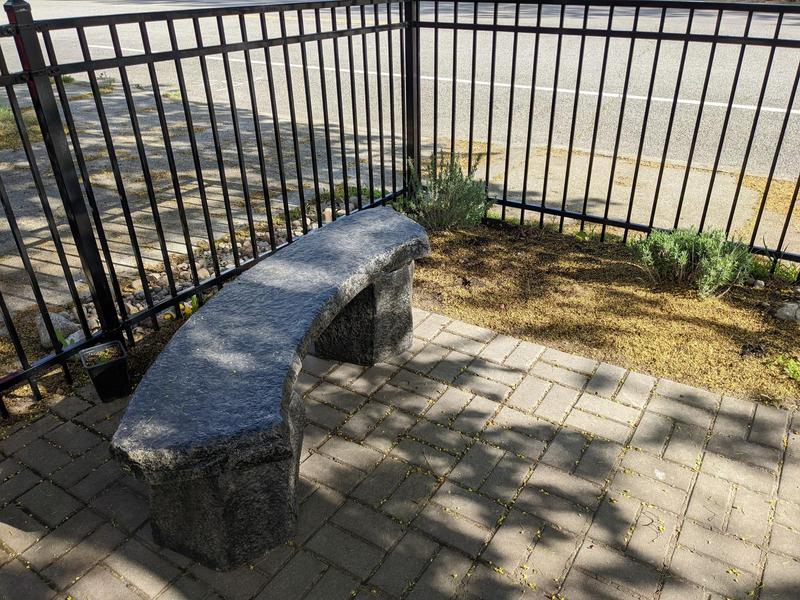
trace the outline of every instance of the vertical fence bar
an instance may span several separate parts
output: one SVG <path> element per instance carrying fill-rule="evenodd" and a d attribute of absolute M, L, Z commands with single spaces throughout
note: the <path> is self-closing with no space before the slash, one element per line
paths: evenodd
<path fill-rule="evenodd" d="M 552 95 L 547 145 L 544 170 L 540 217 L 540 227 L 544 225 L 544 219 L 547 195 L 554 129 L 558 92 L 558 85 L 563 37 L 561 32 L 564 27 L 566 5 L 562 4 L 560 9 L 559 24 L 559 30 L 557 41 Z"/>
<path fill-rule="evenodd" d="M 244 57 L 250 102 L 259 167 L 259 172 L 264 199 L 269 237 L 270 250 L 276 250 L 273 215 L 272 212 L 271 197 L 266 169 L 266 164 L 260 114 L 255 86 L 255 81 L 250 50 L 244 50 Z M 240 34 L 244 43 L 248 41 L 247 25 L 244 14 L 239 14 Z M 260 249 L 257 247 L 254 258 L 260 254 Z"/>
<path fill-rule="evenodd" d="M 418 151 L 420 142 L 418 124 L 419 119 L 418 108 L 419 59 L 418 48 L 419 28 L 416 21 L 416 17 L 418 9 L 418 0 L 412 0 L 404 2 L 404 17 L 405 21 L 404 40 L 404 66 L 403 79 L 405 86 L 405 116 L 406 160 L 411 161 L 415 170 L 419 174 L 419 155 Z M 404 185 L 408 188 L 407 180 Z"/>
<path fill-rule="evenodd" d="M 598 90 L 598 95 L 595 109 L 592 139 L 584 193 L 583 203 L 581 212 L 584 217 L 587 213 L 587 210 L 594 162 L 598 130 L 602 107 L 603 91 L 605 84 L 605 79 L 607 70 L 608 56 L 612 39 L 609 35 L 605 40 L 600 79 Z M 607 27 L 609 34 L 613 26 L 614 7 L 612 4 L 609 8 L 609 15 Z M 584 231 L 585 221 L 581 219 L 580 230 Z"/>
<path fill-rule="evenodd" d="M 327 82 L 322 39 L 317 39 L 317 55 L 320 76 L 321 96 L 321 101 L 323 109 L 323 115 L 324 135 L 326 150 L 326 157 L 329 192 L 329 201 L 331 209 L 331 220 L 336 219 L 336 197 L 332 158 L 332 148 L 330 132 L 330 124 L 328 104 Z M 314 17 L 316 30 L 317 34 L 322 32 L 320 13 L 320 8 L 314 8 Z"/>
<path fill-rule="evenodd" d="M 699 231 L 703 231 L 706 218 L 711 199 L 718 168 L 720 162 L 735 97 L 738 90 L 738 84 L 743 63 L 746 52 L 746 44 L 743 43 L 739 49 L 736 68 L 727 104 L 726 111 L 721 130 L 720 139 L 711 173 L 707 192 L 699 225 Z M 749 35 L 754 12 L 749 10 L 743 36 L 746 39 Z"/>
<path fill-rule="evenodd" d="M 455 154 L 456 103 L 458 82 L 457 78 L 458 72 L 457 68 L 458 48 L 458 24 L 459 2 L 455 0 L 453 4 L 453 19 L 454 24 L 452 38 L 453 51 L 452 58 L 451 111 L 450 142 L 450 151 L 451 161 L 454 160 Z"/>
<path fill-rule="evenodd" d="M 47 74 L 40 74 L 29 77 L 28 87 L 59 191 L 81 263 L 97 312 L 102 329 L 107 332 L 117 330 L 120 324 L 99 251 L 96 245 L 87 209 L 81 192 L 79 180 L 64 132 L 64 127 Z M 46 65 L 36 32 L 32 26 L 33 20 L 29 4 L 23 0 L 10 0 L 4 5 L 10 23 L 17 26 L 14 37 L 22 68 L 29 72 L 43 70 Z"/>
<path fill-rule="evenodd" d="M 436 165 L 438 149 L 438 131 L 439 109 L 438 95 L 439 89 L 439 74 L 438 61 L 439 39 L 439 28 L 435 27 L 433 33 L 434 38 L 433 43 L 433 138 L 432 165 Z M 439 0 L 433 0 L 434 8 L 434 21 L 438 26 L 439 20 Z"/>
<path fill-rule="evenodd" d="M 350 199 L 348 169 L 347 158 L 346 135 L 344 124 L 344 111 L 342 94 L 341 65 L 341 61 L 339 43 L 339 38 L 335 36 L 332 40 L 334 48 L 334 58 L 337 107 L 337 113 L 339 133 L 340 149 L 343 173 L 343 203 L 346 216 L 350 214 Z M 336 7 L 330 7 L 333 31 L 338 31 L 338 15 Z M 332 219 L 336 219 L 336 210 L 334 206 L 332 209 Z"/>
<path fill-rule="evenodd" d="M 373 21 L 375 42 L 377 95 L 378 131 L 379 138 L 380 166 L 380 194 L 381 202 L 385 203 L 385 152 L 384 129 L 383 96 L 383 78 L 381 66 L 381 51 L 379 25 L 380 20 L 379 16 L 378 3 L 373 6 Z M 374 196 L 370 201 L 374 203 Z M 390 78 L 390 90 L 392 81 Z"/>
<path fill-rule="evenodd" d="M 394 32 L 391 28 L 392 22 L 392 13 L 393 11 L 391 2 L 386 5 L 387 19 L 387 23 L 390 28 L 387 34 L 389 80 L 390 127 L 391 145 L 391 168 L 392 192 L 397 193 L 396 145 L 396 125 L 395 121 L 396 117 L 395 96 L 394 85 L 395 87 L 394 66 Z"/>
<path fill-rule="evenodd" d="M 291 242 L 293 238 L 289 205 L 288 202 L 287 187 L 282 146 L 281 131 L 277 105 L 273 70 L 271 59 L 270 44 L 264 43 L 264 57 L 267 75 L 267 81 L 269 92 L 271 114 L 276 147 L 276 154 L 284 215 L 284 223 L 288 242 Z M 269 38 L 265 14 L 261 12 L 259 16 L 262 39 L 265 43 Z"/>
<path fill-rule="evenodd" d="M 317 158 L 316 141 L 316 133 L 315 135 L 312 101 L 308 71 L 308 62 L 306 46 L 306 42 L 301 41 L 300 45 L 306 107 L 308 133 L 312 164 L 313 183 L 315 195 L 315 209 L 317 213 L 317 222 L 318 226 L 322 226 L 321 194 L 319 184 L 319 170 Z M 298 10 L 297 12 L 299 36 L 304 36 L 304 19 L 302 10 Z"/>
<path fill-rule="evenodd" d="M 664 142 L 664 146 L 660 163 L 650 216 L 648 225 L 648 229 L 652 229 L 654 224 L 665 166 L 668 156 L 669 145 L 682 84 L 685 65 L 689 42 L 687 38 L 683 44 L 680 62 L 676 80 L 676 85 Z M 687 37 L 691 34 L 692 25 L 695 13 L 695 9 L 690 9 L 686 30 Z"/>
<path fill-rule="evenodd" d="M 586 35 L 582 35 L 578 52 L 578 61 L 576 77 L 576 87 L 573 101 L 572 116 L 566 161 L 564 184 L 562 195 L 561 209 L 562 213 L 566 210 L 572 160 L 578 108 L 580 96 L 580 86 L 581 82 L 584 58 Z M 584 32 L 587 28 L 589 12 L 590 7 L 588 5 L 584 7 L 582 26 Z M 563 231 L 564 219 L 563 213 L 559 219 L 559 232 Z"/>
<path fill-rule="evenodd" d="M 468 144 L 468 169 L 472 170 L 473 165 L 472 163 L 473 151 L 475 106 L 477 50 L 477 40 L 478 30 L 474 29 L 472 33 L 471 55 L 470 88 L 470 99 L 469 104 L 470 108 L 469 121 Z M 479 2 L 474 2 L 473 11 L 473 25 L 477 25 L 479 20 Z"/>
<path fill-rule="evenodd" d="M 725 231 L 726 236 L 730 234 L 741 189 L 749 161 L 750 155 L 755 137 L 761 117 L 763 104 L 770 78 L 771 70 L 775 55 L 777 45 L 772 45 L 765 68 L 761 87 L 755 111 L 754 120 L 751 128 L 742 162 L 742 166 L 740 170 L 737 185 L 729 214 L 728 220 Z M 773 36 L 773 41 L 779 40 L 783 19 L 783 13 L 779 13 L 777 19 Z"/>
<path fill-rule="evenodd" d="M 715 40 L 711 46 L 710 52 L 703 84 L 703 90 L 699 102 L 698 111 L 696 116 L 694 129 L 683 180 L 675 217 L 673 228 L 677 229 L 679 226 L 688 180 L 691 172 L 693 160 L 700 128 L 711 75 L 713 68 L 717 45 Z M 717 37 L 720 31 L 721 23 L 724 11 L 720 10 L 717 14 L 714 36 Z"/>
<path fill-rule="evenodd" d="M 509 93 L 509 103 L 506 138 L 505 163 L 502 197 L 503 203 L 501 210 L 501 220 L 505 222 L 506 214 L 506 203 L 507 199 L 512 133 L 512 129 L 514 113 L 514 95 L 516 83 L 517 67 L 518 33 L 515 29 L 519 26 L 520 4 L 517 3 L 515 9 L 513 42 L 510 86 Z"/>
<path fill-rule="evenodd" d="M 352 113 L 354 146 L 355 160 L 355 168 L 357 195 L 357 207 L 360 211 L 363 205 L 362 190 L 361 167 L 361 157 L 359 141 L 358 103 L 356 97 L 356 87 L 354 53 L 353 36 L 348 34 L 347 41 L 350 88 L 350 94 Z M 352 30 L 352 15 L 351 6 L 345 7 L 346 21 L 347 30 Z"/>
<path fill-rule="evenodd" d="M 634 35 L 630 40 L 622 95 L 618 119 L 616 136 L 612 156 L 612 161 L 603 216 L 603 222 L 601 226 L 601 241 L 605 241 L 605 236 L 613 189 L 619 149 L 624 121 L 632 64 L 634 60 L 634 55 L 636 39 Z M 636 6 L 632 29 L 633 35 L 637 31 L 640 12 L 640 7 Z"/>
<path fill-rule="evenodd" d="M 499 3 L 495 3 L 493 13 L 493 21 L 491 59 L 488 105 L 487 139 L 486 154 L 485 185 L 487 196 L 489 192 L 490 176 L 491 149 L 493 126 L 494 104 L 495 81 L 496 69 L 497 31 Z"/>
<path fill-rule="evenodd" d="M 201 73 L 214 146 L 220 183 L 228 228 L 228 232 L 231 242 L 231 249 L 235 266 L 238 267 L 240 263 L 238 248 L 236 242 L 235 227 L 233 219 L 222 145 L 217 122 L 215 108 L 208 69 L 206 56 L 202 54 L 199 57 Z M 201 49 L 204 43 L 199 19 L 195 18 L 193 24 L 196 46 Z"/>
<path fill-rule="evenodd" d="M 635 199 L 635 195 L 642 159 L 643 150 L 649 121 L 649 116 L 652 103 L 652 98 L 658 69 L 661 46 L 661 38 L 658 38 L 655 47 L 650 79 L 641 127 L 641 132 L 639 140 L 636 160 L 632 180 L 624 231 L 623 236 L 623 242 L 627 242 Z M 667 8 L 662 8 L 661 12 L 658 32 L 659 34 L 663 32 L 666 19 Z"/>
<path fill-rule="evenodd" d="M 371 103 L 370 94 L 369 71 L 367 44 L 367 38 L 366 13 L 364 5 L 360 5 L 360 24 L 363 32 L 361 36 L 362 64 L 364 91 L 364 107 L 365 121 L 367 136 L 367 162 L 369 183 L 367 187 L 369 194 L 368 205 L 371 204 L 375 195 L 374 190 L 374 164 L 372 134 Z M 378 74 L 378 84 L 380 84 L 380 79 Z"/>
<path fill-rule="evenodd" d="M 528 181 L 533 130 L 533 118 L 534 114 L 539 53 L 539 35 L 538 31 L 534 35 L 534 53 L 532 65 L 531 82 L 531 89 L 529 105 L 527 134 L 521 199 L 520 224 L 524 226 L 528 186 Z M 536 28 L 540 27 L 541 23 L 542 4 L 538 3 L 537 8 Z"/>

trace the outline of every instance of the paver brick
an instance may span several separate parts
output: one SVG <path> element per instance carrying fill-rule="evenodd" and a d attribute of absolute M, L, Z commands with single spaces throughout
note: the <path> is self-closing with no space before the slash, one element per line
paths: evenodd
<path fill-rule="evenodd" d="M 32 546 L 47 533 L 47 528 L 15 505 L 8 505 L 0 511 L 0 542 L 13 553 L 20 554 Z"/>
<path fill-rule="evenodd" d="M 512 367 L 491 362 L 485 359 L 478 357 L 473 360 L 468 366 L 468 370 L 484 378 L 499 382 L 512 387 L 519 383 L 525 374 L 523 371 Z"/>
<path fill-rule="evenodd" d="M 565 428 L 561 428 L 558 432 L 549 445 L 546 451 L 542 457 L 541 462 L 551 466 L 556 467 L 568 472 L 573 471 L 578 465 L 580 461 L 585 447 L 587 447 L 590 441 L 584 434 Z"/>
<path fill-rule="evenodd" d="M 629 372 L 618 392 L 616 396 L 617 401 L 639 408 L 644 407 L 648 400 L 651 392 L 655 386 L 656 380 L 651 376 L 639 373 Z"/>
<path fill-rule="evenodd" d="M 621 464 L 623 468 L 633 469 L 639 473 L 660 481 L 667 483 L 672 486 L 688 492 L 694 478 L 694 473 L 681 465 L 640 452 L 636 450 L 630 450 L 624 457 Z"/>
<path fill-rule="evenodd" d="M 700 403 L 695 403 L 693 398 L 687 397 L 676 398 L 655 394 L 651 399 L 647 409 L 681 422 L 689 424 L 707 430 L 710 426 L 714 416 L 713 412 L 706 409 L 704 405 Z"/>
<path fill-rule="evenodd" d="M 638 419 L 640 411 L 629 407 L 620 403 L 587 393 L 583 393 L 576 403 L 576 407 L 586 412 L 590 412 L 609 419 L 628 425 L 633 425 Z"/>
<path fill-rule="evenodd" d="M 589 381 L 586 388 L 587 393 L 599 396 L 605 398 L 612 398 L 617 390 L 621 381 L 625 377 L 626 370 L 620 367 L 606 363 L 601 363 L 596 370 Z"/>
<path fill-rule="evenodd" d="M 470 371 L 464 371 L 453 381 L 454 385 L 464 388 L 473 393 L 496 402 L 501 402 L 511 393 L 512 388 L 505 384 L 482 377 Z"/>
<path fill-rule="evenodd" d="M 506 503 L 510 502 L 521 488 L 530 471 L 532 464 L 530 460 L 521 458 L 510 452 L 506 453 L 480 487 L 481 492 Z"/>
<path fill-rule="evenodd" d="M 413 522 L 414 527 L 444 544 L 456 548 L 469 556 L 476 557 L 491 535 L 491 530 L 480 525 L 475 522 L 464 517 L 433 502 L 429 502 L 417 516 Z"/>
<path fill-rule="evenodd" d="M 167 587 L 170 581 L 180 573 L 179 569 L 163 559 L 135 539 L 127 542 L 121 546 L 103 561 L 115 571 L 123 575 L 125 579 L 149 596 L 154 597 Z"/>
<path fill-rule="evenodd" d="M 333 384 L 326 381 L 321 383 L 309 394 L 315 399 L 341 411 L 351 414 L 357 410 L 367 399 L 363 396 Z"/>
<path fill-rule="evenodd" d="M 213 588 L 219 593 L 224 595 L 232 600 L 245 600 L 251 598 L 266 582 L 266 577 L 261 572 L 246 565 L 227 572 L 222 572 L 209 569 L 198 564 L 191 566 L 190 572 Z"/>
<path fill-rule="evenodd" d="M 540 360 L 535 364 L 530 373 L 542 379 L 545 379 L 564 386 L 578 389 L 582 389 L 589 379 L 588 375 L 569 370 Z"/>
<path fill-rule="evenodd" d="M 22 554 L 23 559 L 32 565 L 35 569 L 40 571 L 64 554 L 101 525 L 104 521 L 102 517 L 89 509 L 83 509 L 43 537 Z"/>
<path fill-rule="evenodd" d="M 70 515 L 78 510 L 82 506 L 80 502 L 56 486 L 47 481 L 43 481 L 27 492 L 19 498 L 19 503 L 50 527 L 55 527 Z"/>
<path fill-rule="evenodd" d="M 400 436 L 406 432 L 416 422 L 416 418 L 398 410 L 392 410 L 376 427 L 364 440 L 364 444 L 374 448 L 382 452 L 385 452 L 395 445 Z"/>
<path fill-rule="evenodd" d="M 544 493 L 533 487 L 526 485 L 522 490 L 513 506 L 519 509 L 573 533 L 582 533 L 587 529 L 591 521 L 591 512 L 578 506 L 567 500 L 557 496 Z"/>
<path fill-rule="evenodd" d="M 304 600 L 330 600 L 339 599 L 343 600 L 352 598 L 358 587 L 358 580 L 334 568 L 329 568 L 324 574 L 316 583 L 310 592 L 304 596 Z"/>
<path fill-rule="evenodd" d="M 800 562 L 778 554 L 768 553 L 760 596 L 761 600 L 794 600 L 797 596 L 797 574 L 800 570 Z"/>
<path fill-rule="evenodd" d="M 497 403 L 491 401 L 481 396 L 473 396 L 469 403 L 461 412 L 453 422 L 452 427 L 468 434 L 475 434 L 481 431 L 500 407 Z"/>
<path fill-rule="evenodd" d="M 574 404 L 578 397 L 579 393 L 575 390 L 556 384 L 551 387 L 542 400 L 539 405 L 534 411 L 534 415 L 557 423 L 561 423 Z"/>
<path fill-rule="evenodd" d="M 662 482 L 630 472 L 622 471 L 617 473 L 613 481 L 613 485 L 615 489 L 677 514 L 681 513 L 686 496 L 686 492 Z"/>
<path fill-rule="evenodd" d="M 386 550 L 390 549 L 403 536 L 403 529 L 393 521 L 380 513 L 366 507 L 351 500 L 347 500 L 332 517 L 331 521 L 340 527 L 377 546 Z"/>
<path fill-rule="evenodd" d="M 762 404 L 757 404 L 750 432 L 749 441 L 761 444 L 777 449 L 782 450 L 788 426 L 789 413 L 784 410 Z"/>
<path fill-rule="evenodd" d="M 666 448 L 663 455 L 668 460 L 674 461 L 697 470 L 703 455 L 703 447 L 706 437 L 706 430 L 700 427 L 680 422 L 675 422 L 674 428 Z"/>
<path fill-rule="evenodd" d="M 5 504 L 14 500 L 32 488 L 40 482 L 41 477 L 29 469 L 21 466 L 13 459 L 8 459 L 3 463 L 13 463 L 20 469 L 13 474 L 3 478 L 0 484 L 0 505 Z"/>
<path fill-rule="evenodd" d="M 308 353 L 303 359 L 302 370 L 307 372 L 319 378 L 323 377 L 330 371 L 337 366 L 336 362 L 321 358 Z"/>
<path fill-rule="evenodd" d="M 448 453 L 457 455 L 462 453 L 471 440 L 459 432 L 440 424 L 425 420 L 420 420 L 407 434 L 437 448 L 441 449 Z"/>
<path fill-rule="evenodd" d="M 484 342 L 488 342 L 493 339 L 496 335 L 494 331 L 458 320 L 453 320 L 446 325 L 446 329 L 456 334 Z"/>
<path fill-rule="evenodd" d="M 702 471 L 728 480 L 763 494 L 769 494 L 775 483 L 775 477 L 768 471 L 741 463 L 709 452 L 704 458 L 701 468 Z"/>
<path fill-rule="evenodd" d="M 370 396 L 390 379 L 398 369 L 396 367 L 387 363 L 381 363 L 373 366 L 369 368 L 358 378 L 350 383 L 349 387 L 357 393 L 366 396 Z"/>
<path fill-rule="evenodd" d="M 350 465 L 339 462 L 319 453 L 314 453 L 301 464 L 301 472 L 302 476 L 327 485 L 342 493 L 348 493 L 364 476 L 364 472 Z"/>
<path fill-rule="evenodd" d="M 56 591 L 50 587 L 31 570 L 16 559 L 8 562 L 0 568 L 0 598 L 17 599 L 25 599 L 48 600 L 56 595 Z"/>
<path fill-rule="evenodd" d="M 45 434 L 44 437 L 68 453 L 72 456 L 79 456 L 103 441 L 95 434 L 78 426 L 71 422 L 66 422 Z"/>
<path fill-rule="evenodd" d="M 414 330 L 414 336 L 425 339 L 430 339 L 436 336 L 450 321 L 450 319 L 441 315 L 435 314 L 431 314 L 420 323 L 415 325 Z"/>
<path fill-rule="evenodd" d="M 585 507 L 595 507 L 599 501 L 602 491 L 601 486 L 576 476 L 544 464 L 538 464 L 534 470 L 526 485 L 543 492 L 565 498 L 577 505 Z"/>
<path fill-rule="evenodd" d="M 742 438 L 717 435 L 713 435 L 707 446 L 707 450 L 734 460 L 747 463 L 772 471 L 776 471 L 778 463 L 782 456 L 782 452 L 774 448 L 746 441 Z"/>
<path fill-rule="evenodd" d="M 508 404 L 526 412 L 533 412 L 536 408 L 551 386 L 551 383 L 533 376 L 527 376 L 522 381 L 514 390 L 508 400 Z"/>
<path fill-rule="evenodd" d="M 755 403 L 728 396 L 723 396 L 721 401 L 720 406 L 714 425 L 713 432 L 721 435 L 740 438 L 747 438 L 756 407 Z"/>
<path fill-rule="evenodd" d="M 508 356 L 512 353 L 519 343 L 517 339 L 503 334 L 499 334 L 486 345 L 480 354 L 481 358 L 498 363 L 503 363 Z"/>
<path fill-rule="evenodd" d="M 338 528 L 330 524 L 326 524 L 315 534 L 307 544 L 307 548 L 315 552 L 329 562 L 363 579 L 367 577 L 379 563 L 384 555 L 384 551 L 377 547 L 360 540 Z"/>
<path fill-rule="evenodd" d="M 566 418 L 565 424 L 593 435 L 599 436 L 621 444 L 625 444 L 633 431 L 633 429 L 616 421 L 614 421 L 575 409 L 573 409 Z"/>
<path fill-rule="evenodd" d="M 652 567 L 638 562 L 619 552 L 587 539 L 581 548 L 575 560 L 575 567 L 601 577 L 612 578 L 615 582 L 635 592 L 651 598 L 659 586 L 660 580 L 660 574 Z"/>
<path fill-rule="evenodd" d="M 470 447 L 447 477 L 469 488 L 478 488 L 489 475 L 505 454 L 505 451 L 493 447 L 479 442 Z"/>
<path fill-rule="evenodd" d="M 409 469 L 408 465 L 401 462 L 386 458 L 351 492 L 351 496 L 374 506 L 379 504 L 389 497 L 405 478 Z"/>
<path fill-rule="evenodd" d="M 46 414 L 36 420 L 29 423 L 24 422 L 18 427 L 10 428 L 7 432 L 7 436 L 0 443 L 0 452 L 7 455 L 14 453 L 52 429 L 64 422 L 50 414 Z"/>
<path fill-rule="evenodd" d="M 782 524 L 776 524 L 774 525 L 770 541 L 770 551 L 790 556 L 794 559 L 800 561 L 800 531 L 797 530 L 798 525 L 796 522 L 794 528 L 787 527 Z"/>
<path fill-rule="evenodd" d="M 442 548 L 432 561 L 430 561 L 427 567 L 407 598 L 411 600 L 428 600 L 432 598 L 449 598 L 455 595 L 471 566 L 471 560 L 464 556 L 446 548 Z"/>
<path fill-rule="evenodd" d="M 387 384 L 378 392 L 374 395 L 374 399 L 380 402 L 400 409 L 412 414 L 418 415 L 423 413 L 430 402 L 430 398 Z"/>
<path fill-rule="evenodd" d="M 472 599 L 490 600 L 501 597 L 505 600 L 518 600 L 531 590 L 520 582 L 515 581 L 503 574 L 498 573 L 493 569 L 479 563 L 466 580 L 464 591 L 465 597 Z"/>
<path fill-rule="evenodd" d="M 326 380 L 337 386 L 347 387 L 364 373 L 366 369 L 365 366 L 348 363 L 341 363 L 325 375 Z"/>
<path fill-rule="evenodd" d="M 696 552 L 704 554 L 721 562 L 733 565 L 738 568 L 753 573 L 757 572 L 761 552 L 759 548 L 735 538 L 700 526 L 692 520 L 687 519 L 683 524 L 678 543 Z"/>
<path fill-rule="evenodd" d="M 480 341 L 458 335 L 446 330 L 443 330 L 435 336 L 432 340 L 435 344 L 446 347 L 459 352 L 473 356 L 477 356 L 484 348 L 485 342 Z"/>
<path fill-rule="evenodd" d="M 406 479 L 399 485 L 391 496 L 381 507 L 384 512 L 402 521 L 409 521 L 422 509 L 434 492 L 438 485 L 436 479 L 429 475 L 415 471 L 410 473 Z"/>
<path fill-rule="evenodd" d="M 518 431 L 514 429 L 505 428 L 498 424 L 490 424 L 481 434 L 481 439 L 488 443 L 499 447 L 512 453 L 526 457 L 532 460 L 536 460 L 542 453 L 546 445 L 545 441 Z"/>
<path fill-rule="evenodd" d="M 408 531 L 405 535 L 389 554 L 374 575 L 370 578 L 369 582 L 396 596 L 400 596 L 404 590 L 408 589 L 428 565 L 437 549 L 437 545 L 414 531 Z"/>
<path fill-rule="evenodd" d="M 320 452 L 324 453 L 333 458 L 365 472 L 370 470 L 381 461 L 382 455 L 374 449 L 334 436 L 330 438 L 319 448 Z"/>
<path fill-rule="evenodd" d="M 300 504 L 297 529 L 295 536 L 295 543 L 303 543 L 315 533 L 336 511 L 345 501 L 345 497 L 336 491 L 330 488 L 319 486 Z"/>
<path fill-rule="evenodd" d="M 692 551 L 679 545 L 674 552 L 670 566 L 671 572 L 679 577 L 689 580 L 725 596 L 735 598 L 747 598 L 749 593 L 755 589 L 758 583 L 758 579 L 750 573 L 734 565 L 722 563 Z"/>
<path fill-rule="evenodd" d="M 448 348 L 430 343 L 424 346 L 419 352 L 404 365 L 404 368 L 418 373 L 427 374 L 452 351 Z"/>
<path fill-rule="evenodd" d="M 449 388 L 428 410 L 425 415 L 427 419 L 443 424 L 448 425 L 452 423 L 469 402 L 473 398 L 471 394 L 463 390 L 456 388 Z"/>
<path fill-rule="evenodd" d="M 481 555 L 481 559 L 498 566 L 512 575 L 521 565 L 525 563 L 533 548 L 544 525 L 542 521 L 513 509 L 505 517 L 502 523 L 492 537 L 485 550 Z"/>
<path fill-rule="evenodd" d="M 440 477 L 446 474 L 458 459 L 442 451 L 411 439 L 403 439 L 398 444 L 391 452 L 391 456 L 402 459 L 412 464 L 420 467 L 431 472 L 435 475 Z"/>
<path fill-rule="evenodd" d="M 389 413 L 391 409 L 387 405 L 374 401 L 368 401 L 351 417 L 347 421 L 341 428 L 343 434 L 358 441 L 362 441 L 375 427 L 381 419 L 385 418 Z"/>
<path fill-rule="evenodd" d="M 88 571 L 124 541 L 126 536 L 122 531 L 107 523 L 103 525 L 50 565 L 41 573 L 57 585 L 58 589 L 62 590 L 68 587 L 78 578 Z"/>
<path fill-rule="evenodd" d="M 114 598 L 120 600 L 140 600 L 140 597 L 132 586 L 128 585 L 103 566 L 98 565 L 89 571 L 86 575 L 82 577 L 68 590 L 69 596 L 83 600 L 103 600 L 107 598 Z"/>
<path fill-rule="evenodd" d="M 595 360 L 549 348 L 542 354 L 542 360 L 562 367 L 587 374 L 593 373 L 598 364 Z"/>
<path fill-rule="evenodd" d="M 519 344 L 510 354 L 505 360 L 504 364 L 524 371 L 528 371 L 545 350 L 543 346 L 522 340 Z"/>
<path fill-rule="evenodd" d="M 453 383 L 465 370 L 474 357 L 470 355 L 452 350 L 428 372 L 428 376 L 434 379 L 445 382 L 449 384 Z"/>
<path fill-rule="evenodd" d="M 487 527 L 491 528 L 504 511 L 503 506 L 494 501 L 477 494 L 472 493 L 459 486 L 449 482 L 445 482 L 434 495 L 431 500 L 454 513 L 472 520 Z"/>
<path fill-rule="evenodd" d="M 71 458 L 68 454 L 43 439 L 37 439 L 32 442 L 17 452 L 14 456 L 20 461 L 33 470 L 43 475 L 49 475 L 70 462 Z"/>
<path fill-rule="evenodd" d="M 594 438 L 584 452 L 574 473 L 579 476 L 599 484 L 603 485 L 614 467 L 617 459 L 623 450 L 623 446 L 600 438 Z"/>

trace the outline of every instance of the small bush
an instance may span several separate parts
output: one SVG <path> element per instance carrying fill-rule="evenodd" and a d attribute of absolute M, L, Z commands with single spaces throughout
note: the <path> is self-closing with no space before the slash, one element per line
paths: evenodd
<path fill-rule="evenodd" d="M 668 232 L 654 230 L 649 237 L 630 243 L 634 253 L 653 279 L 658 282 L 688 283 L 696 287 L 700 296 L 705 297 L 712 295 L 722 288 L 728 288 L 735 284 L 741 284 L 750 273 L 753 267 L 753 257 L 746 246 L 739 242 L 726 240 L 722 231 L 715 231 L 700 233 L 693 229 Z"/>
<path fill-rule="evenodd" d="M 781 368 L 784 374 L 791 379 L 800 383 L 800 362 L 794 358 L 784 355 L 780 355 L 776 361 L 777 366 Z"/>
<path fill-rule="evenodd" d="M 491 202 L 487 197 L 483 181 L 473 179 L 476 168 L 472 168 L 465 174 L 455 158 L 445 158 L 444 154 L 431 155 L 430 162 L 422 169 L 425 182 L 417 174 L 413 165 L 409 165 L 409 194 L 393 203 L 396 207 L 430 231 L 436 231 L 471 227 L 479 224 Z"/>

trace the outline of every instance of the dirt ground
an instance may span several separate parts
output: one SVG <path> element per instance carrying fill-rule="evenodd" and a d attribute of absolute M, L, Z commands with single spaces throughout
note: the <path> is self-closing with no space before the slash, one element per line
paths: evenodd
<path fill-rule="evenodd" d="M 447 232 L 431 236 L 432 256 L 418 262 L 415 278 L 415 302 L 423 308 L 529 340 L 648 373 L 745 397 L 785 406 L 800 403 L 800 383 L 789 378 L 776 362 L 779 357 L 800 358 L 800 324 L 775 320 L 769 310 L 793 292 L 790 284 L 771 279 L 763 290 L 735 287 L 720 297 L 701 300 L 693 289 L 654 287 L 646 273 L 637 266 L 627 246 L 532 228 L 491 225 L 467 231 Z"/>

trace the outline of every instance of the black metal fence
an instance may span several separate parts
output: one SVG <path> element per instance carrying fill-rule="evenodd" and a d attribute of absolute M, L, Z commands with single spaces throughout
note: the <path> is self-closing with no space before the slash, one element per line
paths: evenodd
<path fill-rule="evenodd" d="M 438 151 L 476 170 L 502 219 L 620 234 L 688 226 L 723 229 L 774 261 L 800 261 L 800 221 L 797 217 L 800 127 L 797 90 L 800 73 L 800 6 L 651 1 L 504 3 L 349 0 L 35 20 L 25 2 L 6 2 L 9 25 L 0 29 L 0 85 L 7 95 L 0 111 L 0 195 L 6 219 L 0 223 L 0 306 L 6 331 L 0 392 L 28 382 L 37 396 L 36 376 L 65 363 L 75 352 L 110 336 L 126 335 L 131 343 L 141 327 L 158 327 L 166 312 L 180 319 L 182 304 L 202 302 L 203 294 L 304 233 L 348 213 L 403 195 L 408 157 L 416 163 Z M 70 309 L 80 331 L 66 340 L 54 311 Z M 40 332 L 31 332 L 30 322 L 38 316 Z"/>

